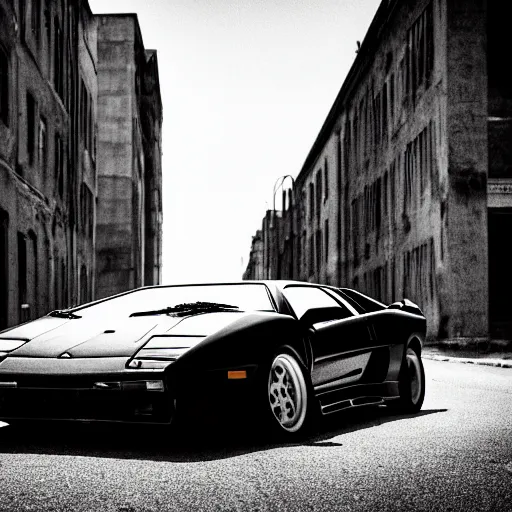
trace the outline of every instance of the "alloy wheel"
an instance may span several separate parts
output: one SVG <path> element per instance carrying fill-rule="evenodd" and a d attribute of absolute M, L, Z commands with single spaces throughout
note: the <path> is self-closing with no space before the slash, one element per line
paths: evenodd
<path fill-rule="evenodd" d="M 303 373 L 298 363 L 294 357 L 288 354 L 283 353 L 276 356 L 271 366 L 268 382 L 268 396 L 271 409 L 274 416 L 282 428 L 289 432 L 297 432 L 303 425 L 306 417 L 307 407 L 307 388 Z"/>

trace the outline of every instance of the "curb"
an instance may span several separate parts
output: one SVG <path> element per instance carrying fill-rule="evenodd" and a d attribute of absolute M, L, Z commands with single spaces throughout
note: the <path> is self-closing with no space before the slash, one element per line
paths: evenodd
<path fill-rule="evenodd" d="M 512 369 L 512 360 L 494 359 L 477 359 L 453 357 L 438 355 L 426 354 L 422 353 L 422 359 L 428 359 L 437 361 L 458 363 L 469 364 L 481 365 L 486 366 L 498 367 Z"/>

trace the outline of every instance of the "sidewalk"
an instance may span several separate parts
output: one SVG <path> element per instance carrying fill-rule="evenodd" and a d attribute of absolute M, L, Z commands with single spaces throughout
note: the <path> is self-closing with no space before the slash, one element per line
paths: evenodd
<path fill-rule="evenodd" d="M 439 361 L 454 362 L 489 366 L 505 368 L 512 368 L 512 352 L 508 351 L 494 351 L 485 353 L 470 349 L 453 349 L 437 345 L 425 345 L 422 350 L 422 358 Z"/>

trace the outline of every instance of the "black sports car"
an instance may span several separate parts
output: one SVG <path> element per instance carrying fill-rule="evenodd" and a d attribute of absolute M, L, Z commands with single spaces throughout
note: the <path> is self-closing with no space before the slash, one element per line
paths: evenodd
<path fill-rule="evenodd" d="M 0 332 L 0 419 L 9 422 L 35 419 L 169 423 L 177 416 L 211 411 L 238 418 L 242 412 L 249 412 L 266 421 L 268 427 L 285 434 L 293 434 L 305 430 L 313 416 L 368 404 L 387 404 L 405 412 L 419 412 L 424 399 L 425 381 L 421 353 L 426 331 L 426 320 L 418 307 L 406 299 L 387 306 L 354 290 L 292 281 L 244 281 L 236 283 L 145 287 L 70 309 L 54 311 L 39 319 Z"/>

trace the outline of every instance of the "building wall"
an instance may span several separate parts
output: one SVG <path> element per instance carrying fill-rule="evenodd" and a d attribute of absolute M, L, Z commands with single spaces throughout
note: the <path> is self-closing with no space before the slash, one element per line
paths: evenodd
<path fill-rule="evenodd" d="M 96 19 L 89 10 L 83 9 L 79 18 L 78 29 L 78 58 L 79 62 L 77 90 L 79 97 L 79 135 L 77 143 L 79 169 L 77 182 L 75 186 L 75 196 L 78 202 L 78 208 L 79 214 L 76 225 L 78 242 L 76 251 L 77 257 L 76 266 L 80 290 L 78 301 L 82 303 L 92 300 L 95 295 L 95 235 L 97 184 L 97 106 L 98 90 L 97 67 L 98 58 L 97 53 L 97 26 Z"/>
<path fill-rule="evenodd" d="M 488 268 L 487 203 L 488 146 L 487 137 L 487 63 L 485 46 L 486 34 L 486 17 L 485 4 L 475 0 L 467 0 L 463 2 L 447 1 L 447 136 L 449 147 L 447 176 L 448 180 L 448 193 L 442 206 L 446 210 L 444 224 L 447 261 L 443 277 L 445 286 L 442 304 L 442 329 L 451 337 L 486 337 L 488 333 Z"/>
<path fill-rule="evenodd" d="M 161 140 L 162 117 L 163 113 L 160 95 L 157 54 L 156 50 L 146 50 L 145 55 L 146 59 L 145 70 L 143 77 L 141 120 L 144 150 L 145 175 L 144 179 L 145 199 L 145 254 L 144 285 L 150 285 L 160 284 L 162 275 L 162 166 L 161 157 L 162 153 Z"/>
<path fill-rule="evenodd" d="M 87 31 L 89 8 L 86 2 L 50 2 L 43 8 L 43 2 L 12 2 L 0 0 L 0 47 L 7 63 L 7 74 L 2 71 L 2 114 L 0 122 L 0 216 L 2 220 L 2 242 L 0 295 L 0 328 L 33 318 L 58 307 L 65 307 L 77 301 L 80 294 L 80 285 L 76 264 L 76 247 L 79 242 L 92 254 L 92 240 L 82 241 L 75 228 L 75 216 L 79 205 L 74 206 L 76 175 L 80 167 L 73 149 L 73 125 L 78 122 L 78 112 L 74 110 L 76 86 L 74 69 L 79 65 L 87 66 L 94 61 L 94 54 L 73 58 L 78 44 L 78 27 L 79 19 Z"/>

